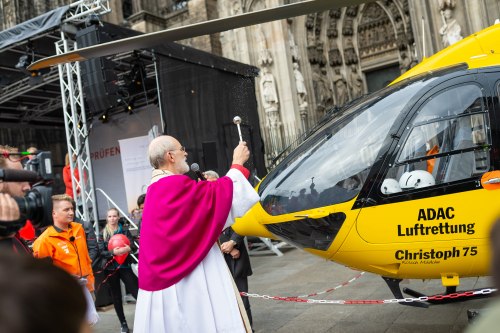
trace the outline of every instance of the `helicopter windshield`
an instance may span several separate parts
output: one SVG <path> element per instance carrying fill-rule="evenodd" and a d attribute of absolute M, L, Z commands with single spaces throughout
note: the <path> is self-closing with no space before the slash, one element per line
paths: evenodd
<path fill-rule="evenodd" d="M 343 111 L 326 123 L 309 137 L 268 175 L 259 188 L 263 208 L 272 216 L 332 205 L 353 199 L 360 191 L 390 129 L 398 116 L 415 94 L 435 79 L 420 78 L 410 83 L 403 83 L 388 87 Z"/>

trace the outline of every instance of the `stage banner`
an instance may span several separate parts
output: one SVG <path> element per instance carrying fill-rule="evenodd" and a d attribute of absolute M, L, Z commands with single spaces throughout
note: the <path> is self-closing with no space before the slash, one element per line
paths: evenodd
<path fill-rule="evenodd" d="M 134 110 L 134 114 L 123 113 L 114 115 L 105 123 L 94 121 L 89 137 L 90 151 L 94 180 L 94 186 L 105 192 L 116 204 L 120 209 L 128 214 L 136 207 L 137 196 L 146 192 L 143 181 L 139 181 L 135 174 L 139 167 L 149 168 L 149 174 L 151 170 L 147 157 L 147 144 L 153 127 L 158 132 L 157 128 L 160 123 L 160 116 L 158 108 L 154 106 L 150 106 Z M 104 220 L 108 209 L 113 206 L 100 191 L 96 191 L 99 220 Z M 135 163 L 133 154 L 137 154 Z M 127 157 L 121 155 L 125 153 Z M 129 173 L 134 173 L 133 177 Z"/>
<path fill-rule="evenodd" d="M 147 156 L 147 150 L 150 140 L 148 135 L 138 137 L 119 140 L 123 176 L 125 187 L 127 206 L 127 211 L 130 212 L 137 206 L 136 202 L 139 195 L 146 192 L 150 182 L 152 169 Z"/>

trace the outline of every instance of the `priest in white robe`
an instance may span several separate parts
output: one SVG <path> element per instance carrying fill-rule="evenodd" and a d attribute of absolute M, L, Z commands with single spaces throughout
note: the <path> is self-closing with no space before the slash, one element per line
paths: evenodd
<path fill-rule="evenodd" d="M 139 290 L 134 323 L 134 333 L 151 333 L 184 332 L 188 333 L 215 332 L 251 332 L 243 307 L 238 307 L 239 296 L 222 254 L 216 242 L 221 232 L 253 206 L 260 198 L 247 180 L 249 173 L 243 165 L 248 159 L 250 154 L 245 142 L 241 142 L 234 150 L 232 166 L 227 175 L 213 182 L 201 181 L 197 182 L 183 175 L 189 171 L 185 149 L 176 139 L 170 136 L 160 136 L 153 140 L 148 149 L 149 158 L 153 169 L 152 182 L 147 191 L 140 234 L 139 275 Z"/>

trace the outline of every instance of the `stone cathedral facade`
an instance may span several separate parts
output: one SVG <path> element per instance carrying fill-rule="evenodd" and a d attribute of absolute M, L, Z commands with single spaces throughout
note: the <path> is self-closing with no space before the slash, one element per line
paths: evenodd
<path fill-rule="evenodd" d="M 426 57 L 461 39 L 494 23 L 500 16 L 500 0 L 378 0 L 359 5 L 227 31 L 222 33 L 185 40 L 181 43 L 260 68 L 260 76 L 256 78 L 256 95 L 258 99 L 261 130 L 264 136 L 267 156 L 270 160 L 320 120 L 323 115 L 334 106 L 341 106 L 358 97 L 381 88 Z M 145 32 L 151 32 L 173 27 L 269 8 L 298 1 L 288 0 L 110 0 L 112 11 L 103 20 Z M 0 28 L 5 29 L 64 4 L 68 1 L 0 0 Z"/>

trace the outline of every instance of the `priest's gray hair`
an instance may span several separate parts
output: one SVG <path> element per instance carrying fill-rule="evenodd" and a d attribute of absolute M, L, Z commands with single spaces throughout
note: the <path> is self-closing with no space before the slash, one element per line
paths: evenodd
<path fill-rule="evenodd" d="M 172 136 L 162 135 L 152 140 L 148 148 L 148 156 L 150 163 L 153 168 L 158 169 L 166 164 L 166 160 L 165 162 L 164 156 L 167 151 L 171 151 L 176 149 L 175 144 L 175 140 Z"/>

